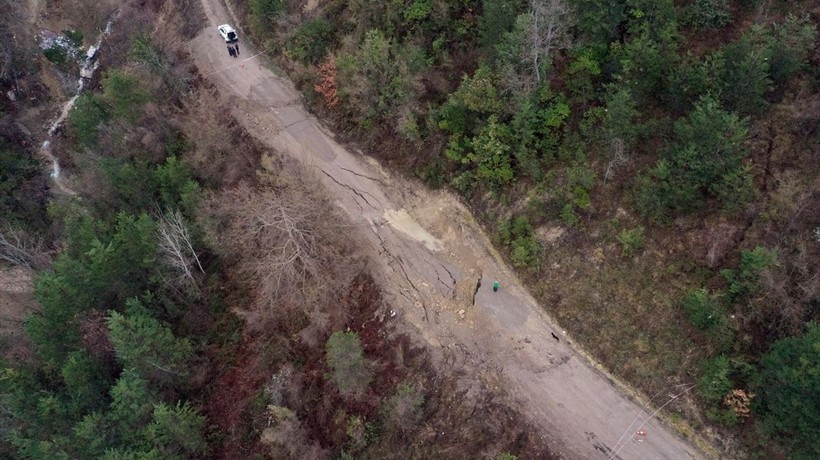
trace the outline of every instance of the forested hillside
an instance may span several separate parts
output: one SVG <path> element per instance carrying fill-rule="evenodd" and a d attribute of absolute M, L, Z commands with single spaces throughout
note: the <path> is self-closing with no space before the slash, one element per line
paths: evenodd
<path fill-rule="evenodd" d="M 696 383 L 694 391 L 670 406 L 670 419 L 687 421 L 691 430 L 707 434 L 726 452 L 811 458 L 820 456 L 820 325 L 820 49 L 817 41 L 820 12 L 814 2 L 765 0 L 494 0 L 330 1 L 234 0 L 252 35 L 292 77 L 316 112 L 372 155 L 425 180 L 431 187 L 451 187 L 462 195 L 546 307 L 609 369 L 650 395 L 661 394 L 674 384 Z"/>
<path fill-rule="evenodd" d="M 459 375 L 454 369 L 435 369 L 428 351 L 388 321 L 390 310 L 356 246 L 331 224 L 343 220 L 318 187 L 262 146 L 229 117 L 230 109 L 192 63 L 185 43 L 203 28 L 198 0 L 104 3 L 76 1 L 51 4 L 0 2 L 13 13 L 0 19 L 4 37 L 13 36 L 14 21 L 37 23 L 29 6 L 40 11 L 71 45 L 71 50 L 38 49 L 30 35 L 0 53 L 0 101 L 0 292 L 5 293 L 8 273 L 33 276 L 35 305 L 23 322 L 8 321 L 4 296 L 0 342 L 0 457 L 21 459 L 372 458 L 440 458 L 454 455 L 466 458 L 552 458 L 545 440 L 516 413 L 492 383 Z M 74 91 L 79 60 L 73 49 L 85 49 L 115 11 L 112 27 L 98 54 L 100 67 L 52 140 L 52 151 L 64 167 L 58 187 L 38 153 L 44 123 Z"/>

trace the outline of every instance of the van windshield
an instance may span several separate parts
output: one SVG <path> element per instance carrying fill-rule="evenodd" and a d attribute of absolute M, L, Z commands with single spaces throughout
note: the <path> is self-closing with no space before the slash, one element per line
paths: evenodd
<path fill-rule="evenodd" d="M 227 35 L 230 40 L 234 40 L 236 37 L 236 33 L 234 32 L 229 32 Z"/>

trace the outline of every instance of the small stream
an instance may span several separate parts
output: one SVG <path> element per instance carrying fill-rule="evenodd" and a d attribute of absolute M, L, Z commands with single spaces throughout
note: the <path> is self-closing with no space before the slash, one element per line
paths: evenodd
<path fill-rule="evenodd" d="M 90 79 L 99 66 L 99 62 L 97 59 L 97 53 L 105 38 L 110 34 L 114 20 L 116 19 L 116 12 L 114 17 L 107 22 L 105 30 L 99 35 L 96 44 L 90 47 L 84 56 L 84 61 L 80 69 L 80 77 L 77 84 L 76 94 L 64 103 L 60 114 L 54 122 L 50 125 L 40 150 L 41 155 L 50 162 L 51 166 L 50 176 L 59 190 L 65 194 L 74 195 L 77 194 L 63 183 L 59 161 L 52 152 L 52 140 L 57 131 L 62 125 L 85 87 L 86 80 Z"/>

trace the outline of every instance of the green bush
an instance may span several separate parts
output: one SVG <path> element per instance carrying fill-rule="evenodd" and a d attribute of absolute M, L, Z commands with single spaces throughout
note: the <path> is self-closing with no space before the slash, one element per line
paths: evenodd
<path fill-rule="evenodd" d="M 454 185 L 458 189 L 470 190 L 473 185 L 486 185 L 488 189 L 496 190 L 509 183 L 514 179 L 511 156 L 513 136 L 509 126 L 499 121 L 495 115 L 491 115 L 487 123 L 473 139 L 466 139 L 458 134 L 452 135 L 445 153 L 450 159 L 467 166 L 469 175 L 461 174 Z M 469 183 L 468 180 L 474 180 L 476 183 Z"/>
<path fill-rule="evenodd" d="M 600 77 L 602 72 L 601 63 L 603 57 L 600 48 L 585 47 L 571 53 L 572 60 L 567 69 L 568 80 L 567 85 L 569 92 L 572 96 L 573 101 L 584 103 L 595 98 L 596 82 Z"/>
<path fill-rule="evenodd" d="M 532 272 L 539 272 L 541 263 L 542 244 L 534 235 L 530 234 L 529 235 L 517 238 L 512 243 L 510 252 L 513 265 L 519 268 L 525 268 Z"/>
<path fill-rule="evenodd" d="M 602 120 L 602 134 L 607 148 L 613 139 L 621 139 L 627 148 L 631 148 L 636 145 L 638 134 L 640 131 L 640 126 L 636 121 L 640 113 L 637 109 L 634 99 L 629 90 L 623 88 L 619 89 L 615 86 L 608 87 L 608 93 L 605 100 L 605 114 Z"/>
<path fill-rule="evenodd" d="M 741 260 L 739 269 L 725 269 L 721 273 L 729 284 L 727 289 L 730 300 L 735 301 L 741 301 L 758 292 L 760 289 L 759 281 L 761 272 L 777 263 L 778 259 L 777 251 L 759 246 L 751 250 L 745 250 L 741 251 Z"/>
<path fill-rule="evenodd" d="M 707 403 L 712 406 L 717 406 L 721 404 L 724 398 L 733 388 L 732 382 L 730 379 L 732 372 L 731 364 L 728 357 L 722 355 L 706 360 L 701 367 L 701 375 L 697 382 L 697 392 L 703 399 Z"/>
<path fill-rule="evenodd" d="M 431 4 L 431 0 L 413 0 L 411 4 L 406 8 L 404 10 L 404 16 L 408 21 L 421 22 L 425 21 L 430 15 L 432 11 Z"/>
<path fill-rule="evenodd" d="M 87 147 L 92 147 L 96 145 L 99 127 L 107 117 L 106 113 L 97 97 L 93 95 L 86 94 L 79 97 L 70 113 L 67 121 L 69 129 L 78 140 L 82 144 Z"/>
<path fill-rule="evenodd" d="M 482 14 L 478 19 L 478 29 L 479 43 L 483 49 L 491 53 L 494 51 L 496 45 L 502 41 L 506 33 L 510 31 L 514 26 L 517 13 L 517 8 L 520 2 L 516 0 L 482 0 Z"/>
<path fill-rule="evenodd" d="M 251 21 L 253 26 L 257 33 L 261 34 L 265 34 L 269 32 L 273 29 L 276 19 L 285 11 L 285 3 L 281 0 L 250 0 L 249 6 Z"/>
<path fill-rule="evenodd" d="M 464 76 L 460 85 L 456 92 L 451 95 L 453 103 L 457 103 L 474 112 L 486 114 L 497 114 L 501 112 L 504 107 L 504 102 L 498 88 L 497 75 L 489 65 L 482 65 L 470 76 Z"/>
<path fill-rule="evenodd" d="M 43 50 L 43 53 L 48 60 L 57 66 L 61 68 L 65 67 L 69 60 L 68 54 L 64 48 L 58 45 L 55 45 L 50 47 Z"/>
<path fill-rule="evenodd" d="M 331 378 L 337 386 L 341 394 L 359 396 L 364 393 L 372 380 L 373 376 L 370 363 L 364 357 L 359 337 L 355 332 L 335 332 L 328 340 L 326 344 L 326 356 L 328 364 L 332 371 Z"/>
<path fill-rule="evenodd" d="M 566 225 L 571 226 L 575 226 L 579 222 L 579 218 L 575 211 L 574 207 L 570 203 L 566 203 L 561 209 L 560 214 L 561 219 Z"/>
<path fill-rule="evenodd" d="M 511 162 L 511 148 L 512 135 L 508 125 L 499 122 L 493 114 L 489 119 L 487 124 L 471 142 L 472 152 L 468 153 L 468 158 L 476 167 L 477 180 L 485 180 L 491 189 L 496 189 L 511 182 L 514 177 Z"/>
<path fill-rule="evenodd" d="M 187 376 L 191 367 L 191 359 L 194 354 L 194 348 L 188 339 L 176 337 L 170 329 L 169 325 L 143 312 L 137 313 L 121 314 L 112 310 L 107 320 L 110 339 L 118 358 L 124 367 L 137 370 L 142 376 L 152 376 L 152 381 L 163 382 L 176 381 Z M 129 299 L 129 308 L 137 310 L 145 310 L 137 299 Z"/>
<path fill-rule="evenodd" d="M 286 54 L 290 57 L 306 64 L 317 64 L 327 55 L 328 49 L 332 43 L 333 39 L 333 29 L 330 23 L 322 18 L 318 18 L 303 23 L 292 37 L 288 41 Z"/>
<path fill-rule="evenodd" d="M 622 249 L 622 255 L 628 257 L 632 257 L 645 247 L 645 230 L 642 226 L 630 229 L 625 229 L 619 233 L 619 234 L 616 238 L 621 245 Z"/>
<path fill-rule="evenodd" d="M 72 45 L 77 48 L 81 48 L 83 45 L 84 36 L 81 31 L 73 30 L 64 30 L 63 33 Z"/>
<path fill-rule="evenodd" d="M 798 73 L 809 68 L 809 57 L 819 31 L 807 13 L 801 16 L 789 14 L 783 22 L 775 26 L 774 39 L 771 44 L 769 54 L 770 58 L 769 73 L 775 88 L 781 92 L 786 83 Z"/>
<path fill-rule="evenodd" d="M 114 191 L 110 199 L 113 204 L 118 208 L 136 214 L 146 211 L 153 211 L 155 205 L 159 205 L 164 209 L 179 209 L 191 217 L 195 211 L 201 191 L 198 183 L 192 178 L 190 170 L 185 163 L 172 156 L 167 158 L 163 164 L 153 165 L 143 161 L 127 161 L 105 158 L 100 161 L 100 165 Z"/>
<path fill-rule="evenodd" d="M 580 34 L 588 43 L 608 45 L 620 37 L 620 28 L 626 18 L 626 1 L 600 0 L 572 0 L 568 3 L 573 5 L 576 10 L 577 18 L 577 27 Z"/>
<path fill-rule="evenodd" d="M 740 167 L 727 171 L 712 189 L 715 196 L 720 203 L 723 210 L 728 213 L 737 214 L 744 210 L 747 204 L 751 202 L 758 193 L 754 186 L 752 172 L 749 166 L 744 165 Z"/>
<path fill-rule="evenodd" d="M 542 165 L 555 158 L 557 149 L 561 139 L 561 133 L 571 112 L 569 105 L 560 97 L 547 97 L 545 101 L 527 100 L 520 104 L 510 123 L 512 138 L 510 142 L 515 146 L 513 150 L 517 168 L 522 173 L 540 181 L 544 177 Z"/>
<path fill-rule="evenodd" d="M 422 417 L 423 413 L 424 395 L 419 389 L 408 383 L 402 383 L 398 387 L 394 395 L 386 400 L 381 409 L 382 415 L 385 421 L 386 425 L 403 433 L 405 433 L 416 427 Z"/>
<path fill-rule="evenodd" d="M 514 266 L 518 268 L 525 268 L 532 272 L 536 272 L 540 269 L 541 257 L 543 246 L 534 233 L 534 229 L 526 216 L 518 216 L 517 218 L 502 221 L 496 230 L 495 237 L 500 244 L 508 248 L 510 257 Z"/>
<path fill-rule="evenodd" d="M 706 410 L 706 418 L 711 421 L 725 426 L 732 427 L 738 425 L 741 420 L 733 408 L 721 408 L 713 407 Z"/>
<path fill-rule="evenodd" d="M 778 340 L 762 359 L 760 377 L 756 387 L 758 397 L 755 409 L 763 418 L 764 426 L 773 432 L 783 435 L 786 442 L 791 443 L 793 458 L 820 458 L 820 439 L 817 435 L 817 429 L 820 425 L 820 326 L 816 323 L 809 323 L 806 332 L 801 336 Z"/>
<path fill-rule="evenodd" d="M 699 28 L 719 28 L 727 25 L 732 22 L 732 16 L 727 4 L 727 0 L 694 0 L 691 4 L 686 7 L 684 13 L 684 19 L 687 24 Z"/>
<path fill-rule="evenodd" d="M 46 211 L 49 197 L 47 193 L 38 192 L 45 189 L 46 177 L 40 164 L 34 156 L 27 152 L 10 149 L 6 149 L 0 140 L 0 215 L 4 223 L 27 230 L 38 232 L 45 230 L 49 221 Z"/>
<path fill-rule="evenodd" d="M 721 99 L 727 108 L 743 115 L 753 115 L 760 114 L 768 105 L 765 96 L 772 88 L 772 81 L 769 75 L 770 65 L 770 53 L 764 37 L 756 37 L 752 34 L 746 34 L 738 40 L 730 44 L 720 51 L 723 55 L 724 65 L 719 74 L 720 92 Z M 758 41 L 765 41 L 761 45 Z"/>
<path fill-rule="evenodd" d="M 683 299 L 683 309 L 694 326 L 703 331 L 708 331 L 721 326 L 725 324 L 726 319 L 724 310 L 718 299 L 713 296 L 704 288 L 700 288 L 692 291 Z"/>
<path fill-rule="evenodd" d="M 748 154 L 745 144 L 748 134 L 747 121 L 730 112 L 725 111 L 712 97 L 702 97 L 688 117 L 675 123 L 675 142 L 651 170 L 640 178 L 637 185 L 636 201 L 639 210 L 652 220 L 664 220 L 671 211 L 690 212 L 703 206 L 708 198 L 726 197 L 731 187 L 741 183 L 748 183 L 744 176 L 749 174 L 743 167 L 742 161 Z M 740 206 L 738 199 L 732 201 L 733 206 Z"/>
<path fill-rule="evenodd" d="M 112 69 L 107 72 L 102 81 L 103 91 L 103 99 L 110 109 L 112 115 L 118 118 L 122 118 L 131 122 L 135 121 L 140 113 L 141 106 L 150 100 L 150 95 L 141 86 L 138 78 L 124 70 Z"/>

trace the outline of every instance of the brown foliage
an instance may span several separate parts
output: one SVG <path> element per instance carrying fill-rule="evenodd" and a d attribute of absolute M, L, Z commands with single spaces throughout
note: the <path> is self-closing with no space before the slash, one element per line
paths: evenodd
<path fill-rule="evenodd" d="M 203 85 L 182 100 L 183 109 L 176 115 L 176 126 L 193 145 L 184 154 L 185 161 L 190 165 L 196 176 L 208 184 L 215 185 L 235 184 L 240 178 L 249 176 L 257 165 L 260 150 L 246 134 L 238 129 L 229 114 L 230 110 L 222 101 L 212 88 Z"/>
<path fill-rule="evenodd" d="M 743 418 L 749 417 L 750 413 L 750 407 L 752 399 L 755 397 L 755 394 L 741 389 L 734 389 L 724 397 L 724 404 L 733 410 L 738 417 Z"/>
<path fill-rule="evenodd" d="M 89 353 L 99 358 L 113 363 L 115 359 L 115 353 L 114 348 L 109 339 L 108 331 L 108 327 L 106 323 L 106 313 L 98 310 L 91 310 L 80 319 L 80 328 L 82 336 L 82 344 Z"/>
<path fill-rule="evenodd" d="M 773 339 L 800 334 L 806 322 L 812 320 L 810 305 L 820 298 L 820 271 L 817 266 L 818 251 L 811 247 L 817 244 L 812 241 L 799 241 L 780 265 L 765 270 L 760 274 L 761 296 L 753 302 L 756 306 L 753 319 L 768 331 Z"/>
<path fill-rule="evenodd" d="M 309 438 L 309 433 L 302 425 L 293 412 L 286 408 L 277 406 L 269 406 L 270 417 L 268 422 L 270 426 L 262 432 L 262 443 L 268 447 L 270 455 L 274 458 L 282 458 L 304 460 L 320 460 L 331 458 L 328 452 L 321 448 L 319 444 Z"/>
<path fill-rule="evenodd" d="M 50 254 L 45 249 L 42 239 L 31 236 L 21 229 L 7 225 L 0 228 L 0 261 L 34 270 L 42 269 L 46 267 L 50 264 L 51 260 Z"/>
<path fill-rule="evenodd" d="M 94 40 L 98 33 L 104 30 L 108 20 L 112 18 L 114 13 L 122 2 L 119 0 L 99 0 L 95 1 L 81 0 L 63 0 L 60 2 L 48 2 L 51 13 L 66 19 L 84 34 L 89 40 Z"/>
<path fill-rule="evenodd" d="M 335 62 L 335 56 L 329 55 L 325 62 L 319 65 L 318 70 L 320 81 L 313 87 L 317 92 L 323 96 L 325 104 L 333 109 L 339 105 L 338 88 L 336 79 L 337 75 L 337 70 Z"/>
<path fill-rule="evenodd" d="M 234 264 L 238 279 L 251 289 L 255 306 L 269 309 L 276 304 L 300 304 L 307 307 L 333 284 L 345 246 L 338 235 L 340 218 L 333 218 L 335 212 L 325 198 L 301 185 L 286 184 L 275 187 L 270 183 L 252 187 L 244 182 L 235 187 L 212 196 L 205 205 L 212 227 L 211 236 L 224 257 Z"/>

